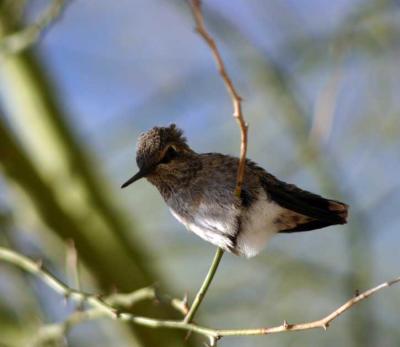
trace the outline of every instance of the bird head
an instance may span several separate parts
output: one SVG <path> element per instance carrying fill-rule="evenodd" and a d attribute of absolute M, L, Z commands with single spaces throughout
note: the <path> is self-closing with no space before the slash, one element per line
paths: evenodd
<path fill-rule="evenodd" d="M 148 131 L 140 135 L 137 143 L 136 160 L 139 169 L 140 170 L 120 187 L 124 188 L 139 179 L 152 174 L 161 166 L 165 166 L 170 165 L 173 161 L 187 153 L 192 153 L 192 151 L 188 145 L 181 129 L 177 128 L 175 124 L 172 124 L 168 127 L 154 127 Z"/>

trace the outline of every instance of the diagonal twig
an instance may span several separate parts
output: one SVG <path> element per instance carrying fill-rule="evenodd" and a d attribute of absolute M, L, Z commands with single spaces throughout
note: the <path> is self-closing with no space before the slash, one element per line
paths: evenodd
<path fill-rule="evenodd" d="M 221 248 L 217 248 L 217 250 L 211 265 L 202 285 L 199 290 L 187 314 L 184 319 L 185 324 L 191 322 L 199 307 L 209 287 L 216 272 L 221 259 L 223 254 L 223 250 Z"/>
<path fill-rule="evenodd" d="M 235 190 L 235 195 L 240 196 L 245 170 L 247 147 L 247 137 L 248 125 L 245 121 L 242 110 L 242 99 L 235 87 L 225 67 L 225 65 L 220 53 L 217 45 L 214 39 L 208 32 L 205 25 L 201 7 L 201 0 L 189 0 L 189 2 L 196 25 L 195 29 L 200 36 L 205 40 L 210 49 L 216 64 L 219 73 L 232 100 L 233 110 L 233 116 L 236 120 L 239 126 L 241 133 L 241 139 L 240 158 L 237 176 L 237 182 Z"/>
<path fill-rule="evenodd" d="M 201 7 L 201 0 L 188 0 L 195 21 L 197 33 L 205 40 L 210 49 L 216 64 L 219 73 L 232 100 L 233 111 L 233 115 L 239 126 L 241 133 L 240 158 L 238 167 L 236 185 L 234 193 L 238 198 L 240 198 L 244 177 L 246 161 L 247 145 L 247 134 L 248 126 L 244 119 L 241 103 L 242 99 L 235 87 L 226 69 L 217 45 L 214 39 L 208 32 L 205 25 Z M 189 311 L 184 320 L 185 323 L 190 323 L 198 309 L 214 277 L 224 252 L 221 248 L 217 248 L 213 261 L 207 274 L 197 294 Z"/>

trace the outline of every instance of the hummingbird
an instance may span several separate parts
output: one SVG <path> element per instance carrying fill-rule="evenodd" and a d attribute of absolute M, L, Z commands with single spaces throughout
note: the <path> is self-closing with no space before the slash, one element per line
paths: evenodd
<path fill-rule="evenodd" d="M 347 222 L 348 205 L 338 201 L 324 198 L 316 194 L 303 190 L 292 184 L 284 183 L 247 158 L 240 197 L 234 194 L 236 184 L 239 159 L 231 156 L 218 153 L 198 153 L 190 148 L 182 131 L 174 123 L 167 127 L 154 127 L 139 136 L 136 151 L 136 161 L 139 171 L 120 187 L 124 188 L 141 178 L 145 178 L 156 187 L 168 206 L 173 216 L 189 230 L 205 240 L 231 253 L 249 258 L 258 254 L 265 246 L 270 237 L 278 233 L 289 233 L 313 230 Z"/>

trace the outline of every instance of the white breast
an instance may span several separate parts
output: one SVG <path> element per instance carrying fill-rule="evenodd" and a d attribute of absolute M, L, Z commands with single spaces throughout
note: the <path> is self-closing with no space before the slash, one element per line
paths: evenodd
<path fill-rule="evenodd" d="M 268 200 L 267 196 L 264 190 L 260 190 L 258 198 L 242 216 L 242 228 L 237 240 L 237 248 L 239 253 L 247 257 L 252 257 L 258 254 L 265 246 L 270 237 L 277 233 L 279 231 L 278 227 L 273 221 L 286 210 L 277 204 Z"/>
<path fill-rule="evenodd" d="M 258 254 L 265 246 L 270 237 L 278 232 L 278 226 L 273 222 L 286 210 L 273 202 L 269 201 L 264 190 L 260 189 L 259 196 L 248 210 L 243 210 L 240 218 L 241 222 L 240 231 L 234 245 L 232 238 L 236 231 L 234 227 L 237 214 L 229 213 L 222 214 L 216 213 L 205 213 L 211 209 L 203 208 L 201 204 L 195 214 L 191 216 L 191 221 L 187 220 L 170 208 L 172 215 L 188 229 L 203 239 L 217 246 L 229 251 L 235 250 L 235 253 L 248 257 L 252 257 Z"/>
<path fill-rule="evenodd" d="M 203 239 L 225 250 L 228 250 L 233 248 L 232 240 L 228 236 L 234 232 L 227 222 L 227 219 L 224 223 L 223 218 L 217 219 L 203 216 L 205 214 L 200 213 L 193 215 L 193 222 L 189 222 L 183 218 L 172 209 L 170 209 L 172 215 L 190 231 L 194 233 Z"/>

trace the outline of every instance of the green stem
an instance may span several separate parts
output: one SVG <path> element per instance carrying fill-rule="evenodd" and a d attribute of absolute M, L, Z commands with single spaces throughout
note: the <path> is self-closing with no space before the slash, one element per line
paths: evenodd
<path fill-rule="evenodd" d="M 183 321 L 185 323 L 189 323 L 191 322 L 199 307 L 212 281 L 224 252 L 221 248 L 217 248 L 214 258 L 207 274 L 189 310 Z"/>

